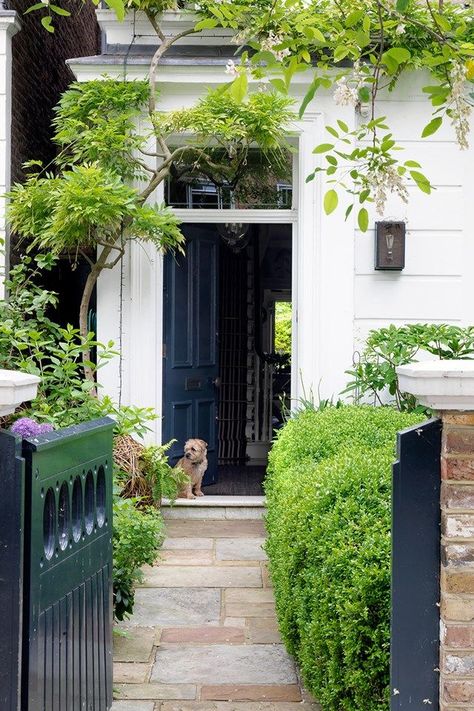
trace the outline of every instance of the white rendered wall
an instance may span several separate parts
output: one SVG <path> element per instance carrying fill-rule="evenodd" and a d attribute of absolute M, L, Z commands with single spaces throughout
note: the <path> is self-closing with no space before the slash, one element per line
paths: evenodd
<path fill-rule="evenodd" d="M 421 91 L 422 81 L 414 75 L 396 90 L 379 101 L 379 115 L 387 115 L 392 131 L 406 149 L 405 159 L 417 159 L 437 189 L 429 197 L 412 187 L 408 206 L 391 197 L 382 218 L 371 211 L 369 233 L 360 234 L 353 214 L 346 222 L 341 208 L 328 217 L 321 208 L 325 187 L 320 179 L 306 184 L 305 179 L 321 159 L 311 153 L 314 146 L 328 138 L 323 127 L 341 118 L 352 128 L 361 120 L 352 109 L 336 107 L 330 94 L 321 94 L 310 104 L 304 120 L 295 126 L 299 144 L 294 203 L 293 299 L 294 309 L 293 397 L 311 392 L 322 397 L 337 397 L 348 381 L 345 373 L 368 330 L 391 323 L 426 322 L 474 323 L 474 187 L 468 171 L 474 164 L 474 149 L 460 152 L 449 124 L 427 140 L 419 137 L 431 114 L 429 105 Z M 142 406 L 153 405 L 161 412 L 162 308 L 162 266 L 160 256 L 134 245 L 121 267 L 101 276 L 98 291 L 98 327 L 100 340 L 112 339 L 123 348 L 121 374 L 117 360 L 101 372 L 104 390 L 117 398 L 120 381 L 122 385 L 122 401 Z M 193 66 L 164 66 L 160 68 L 160 106 L 165 110 L 192 105 L 207 88 L 227 80 L 223 67 Z M 401 274 L 374 271 L 374 226 L 376 219 L 402 219 L 407 221 L 406 268 Z M 106 71 L 111 75 L 113 67 L 70 62 L 80 80 L 100 77 Z M 299 100 L 306 91 L 306 80 L 298 74 L 293 90 Z M 128 78 L 145 77 L 146 66 L 130 66 Z M 159 423 L 153 436 L 159 439 Z M 123 78 L 123 66 L 116 71 Z"/>
<path fill-rule="evenodd" d="M 7 236 L 5 220 L 5 200 L 2 196 L 10 189 L 11 164 L 11 74 L 12 70 L 11 47 L 11 38 L 19 30 L 19 24 L 16 18 L 16 13 L 11 11 L 2 11 L 0 15 L 0 241 L 0 298 L 4 297 L 5 256 L 7 249 Z"/>

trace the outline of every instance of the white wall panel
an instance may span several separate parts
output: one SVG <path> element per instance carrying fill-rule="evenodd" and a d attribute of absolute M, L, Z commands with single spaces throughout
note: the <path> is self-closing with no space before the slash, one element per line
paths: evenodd
<path fill-rule="evenodd" d="M 391 320 L 395 319 L 402 320 L 410 319 L 423 320 L 451 320 L 459 318 L 459 305 L 462 293 L 462 280 L 458 277 L 408 277 L 398 273 L 389 273 L 370 276 L 355 276 L 355 318 L 375 318 Z"/>
<path fill-rule="evenodd" d="M 431 230 L 414 230 L 407 230 L 406 243 L 405 268 L 402 273 L 404 277 L 417 275 L 422 276 L 434 275 L 439 276 L 461 276 L 464 268 L 463 255 L 464 237 L 462 231 L 454 232 Z M 355 243 L 355 271 L 357 275 L 370 275 L 374 276 L 378 273 L 374 270 L 375 246 L 375 230 L 371 229 L 364 233 L 356 230 Z"/>

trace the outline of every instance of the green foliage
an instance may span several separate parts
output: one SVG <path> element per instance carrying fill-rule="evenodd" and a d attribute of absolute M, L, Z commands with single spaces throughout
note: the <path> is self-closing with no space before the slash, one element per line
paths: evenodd
<path fill-rule="evenodd" d="M 141 575 L 140 567 L 146 564 L 152 565 L 157 557 L 158 550 L 164 539 L 164 524 L 160 513 L 155 508 L 139 509 L 134 499 L 123 499 L 116 495 L 114 499 L 113 513 L 114 519 L 113 548 L 114 606 L 115 619 L 122 620 L 133 613 L 135 584 L 141 580 Z"/>
<path fill-rule="evenodd" d="M 268 160 L 269 166 L 274 165 L 277 170 L 286 164 L 288 145 L 284 137 L 293 117 L 291 110 L 292 100 L 275 92 L 259 92 L 237 98 L 228 90 L 211 90 L 195 107 L 168 112 L 157 112 L 152 116 L 156 133 L 165 137 L 183 134 L 192 134 L 185 147 L 176 150 L 174 162 L 178 169 L 189 166 L 188 172 L 203 172 L 217 182 L 232 183 L 246 165 L 250 146 L 257 147 Z"/>
<path fill-rule="evenodd" d="M 292 418 L 279 433 L 270 455 L 269 473 L 266 481 L 268 542 L 267 547 L 280 627 L 285 643 L 300 665 L 306 685 L 322 705 L 323 711 L 389 711 L 390 539 L 390 507 L 391 473 L 396 431 L 417 423 L 420 417 L 385 408 L 344 406 L 339 408 L 328 407 L 319 412 L 307 410 Z"/>
<path fill-rule="evenodd" d="M 292 312 L 292 306 L 291 302 L 275 302 L 275 332 L 274 347 L 276 352 L 278 353 L 291 355 Z"/>
<path fill-rule="evenodd" d="M 72 250 L 89 245 L 96 245 L 104 240 L 111 239 L 112 245 L 125 222 L 130 232 L 143 241 L 152 241 L 159 247 L 175 247 L 183 239 L 178 227 L 179 221 L 167 207 L 157 208 L 142 204 L 138 199 L 137 191 L 124 183 L 121 177 L 96 163 L 76 166 L 63 172 L 61 178 L 42 177 L 37 173 L 32 175 L 22 184 L 15 184 L 9 195 L 8 218 L 13 229 L 21 236 L 29 240 L 31 245 L 43 249 L 47 248 L 57 254 L 67 249 Z"/>
<path fill-rule="evenodd" d="M 368 212 L 362 203 L 375 201 L 378 213 L 382 215 L 388 193 L 398 194 L 405 202 L 408 198 L 407 185 L 411 181 L 426 194 L 431 190 L 430 182 L 412 159 L 400 161 L 395 153 L 402 148 L 377 110 L 377 100 L 381 92 L 394 89 L 401 78 L 414 70 L 424 70 L 429 77 L 423 91 L 433 108 L 433 117 L 422 130 L 421 137 L 431 136 L 446 122 L 451 123 L 460 148 L 468 147 L 469 120 L 474 93 L 467 85 L 474 80 L 474 35 L 473 8 L 452 0 L 436 3 L 425 0 L 399 0 L 395 3 L 382 0 L 366 0 L 363 9 L 357 0 L 293 0 L 275 3 L 270 0 L 226 2 L 205 0 L 200 4 L 201 22 L 198 27 L 226 26 L 234 29 L 240 42 L 254 49 L 252 55 L 242 54 L 242 63 L 248 62 L 248 71 L 257 79 L 268 78 L 275 89 L 286 95 L 296 74 L 307 71 L 309 87 L 300 107 L 300 117 L 321 90 L 333 90 L 336 103 L 352 107 L 363 116 L 368 113 L 369 120 L 360 119 L 357 130 L 351 130 L 341 121 L 328 129 L 338 139 L 337 143 L 318 146 L 314 152 L 326 154 L 317 167 L 337 187 L 330 187 L 325 196 L 325 209 L 328 215 L 336 210 L 339 203 L 339 191 L 352 196 L 346 210 L 346 217 L 357 207 L 357 223 L 363 232 L 368 227 Z M 242 84 L 242 68 L 234 84 Z"/>
<path fill-rule="evenodd" d="M 0 301 L 0 367 L 32 373 L 40 377 L 37 398 L 26 406 L 13 417 L 29 416 L 41 422 L 50 422 L 57 429 L 107 415 L 116 419 L 116 434 L 133 434 L 142 437 L 148 429 L 148 423 L 156 418 L 156 413 L 150 408 L 118 406 L 108 397 L 99 399 L 91 396 L 91 383 L 84 379 L 82 364 L 83 351 L 92 347 L 97 348 L 97 363 L 88 363 L 94 373 L 116 355 L 111 342 L 105 346 L 97 342 L 90 333 L 84 341 L 72 326 L 62 328 L 51 319 L 49 314 L 57 304 L 56 293 L 42 289 L 39 284 L 42 268 L 52 266 L 51 255 L 37 255 L 35 259 L 24 257 L 22 263 L 11 269 L 9 279 L 5 282 L 10 298 Z"/>
<path fill-rule="evenodd" d="M 143 464 L 143 471 L 146 479 L 150 487 L 155 504 L 159 506 L 163 497 L 173 501 L 177 498 L 183 486 L 189 482 L 189 476 L 179 468 L 174 468 L 169 465 L 167 453 L 175 440 L 163 445 L 153 445 L 146 447 L 140 458 Z"/>
<path fill-rule="evenodd" d="M 105 78 L 93 81 L 73 83 L 63 95 L 56 109 L 56 114 L 53 124 L 55 131 L 54 140 L 63 151 L 57 160 L 60 165 L 87 163 L 97 163 L 102 167 L 122 176 L 125 180 L 143 176 L 143 169 L 135 160 L 134 152 L 143 147 L 147 136 L 136 132 L 136 124 L 145 107 L 149 92 L 147 83 L 143 81 L 120 81 Z"/>
<path fill-rule="evenodd" d="M 411 324 L 403 327 L 389 326 L 390 327 L 370 331 L 360 359 L 347 374 L 352 377 L 345 391 L 353 393 L 356 401 L 372 398 L 381 404 L 389 395 L 399 410 L 417 410 L 423 412 L 413 395 L 400 391 L 395 367 L 417 360 L 417 356 L 430 354 L 439 359 L 474 359 L 474 327 L 462 327 L 443 324 Z"/>

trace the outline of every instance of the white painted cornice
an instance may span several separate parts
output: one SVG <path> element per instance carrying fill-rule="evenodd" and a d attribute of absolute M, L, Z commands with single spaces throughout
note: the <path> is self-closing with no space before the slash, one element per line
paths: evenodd
<path fill-rule="evenodd" d="M 462 360 L 442 360 L 418 362 L 400 366 L 396 369 L 399 381 L 399 387 L 403 391 L 414 395 L 421 404 L 438 411 L 452 410 L 463 411 L 474 411 L 474 361 Z"/>
<path fill-rule="evenodd" d="M 8 10 L 0 12 L 0 31 L 6 32 L 8 36 L 12 36 L 18 32 L 21 28 L 21 23 L 19 19 L 18 14 L 14 11 L 9 11 Z"/>
<path fill-rule="evenodd" d="M 143 11 L 128 12 L 124 20 L 120 22 L 112 10 L 100 9 L 96 11 L 97 19 L 101 29 L 104 33 L 108 45 L 128 45 L 133 42 L 140 45 L 146 44 L 155 45 L 159 44 L 156 32 Z M 180 12 L 165 12 L 159 19 L 165 37 L 171 37 L 182 31 L 192 29 L 200 18 L 194 13 L 184 10 Z M 230 44 L 235 33 L 232 29 L 216 28 L 211 30 L 205 30 L 186 37 L 178 43 L 189 45 L 226 45 Z"/>

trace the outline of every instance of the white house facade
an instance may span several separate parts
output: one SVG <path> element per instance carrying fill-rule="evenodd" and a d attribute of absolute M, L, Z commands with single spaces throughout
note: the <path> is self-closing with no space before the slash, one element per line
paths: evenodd
<path fill-rule="evenodd" d="M 342 209 L 327 217 L 322 207 L 323 180 L 305 181 L 321 159 L 311 151 L 325 139 L 325 126 L 341 118 L 354 129 L 361 119 L 352 107 L 337 107 L 330 92 L 319 93 L 293 128 L 295 146 L 291 203 L 284 209 L 222 209 L 182 207 L 176 209 L 184 224 L 196 227 L 223 224 L 249 224 L 261 236 L 265 230 L 267 248 L 273 238 L 291 241 L 291 291 L 283 289 L 292 303 L 291 399 L 295 401 L 311 392 L 316 397 L 336 399 L 347 383 L 346 372 L 369 330 L 391 323 L 444 322 L 461 325 L 474 324 L 474 182 L 472 178 L 474 147 L 460 152 L 449 124 L 428 139 L 420 139 L 423 126 L 430 120 L 430 106 L 421 90 L 423 78 L 414 74 L 378 101 L 378 113 L 387 120 L 408 158 L 419 161 L 435 188 L 430 197 L 411 186 L 408 205 L 393 196 L 388 200 L 383 218 L 371 212 L 368 232 L 361 233 L 352 214 L 346 221 Z M 103 342 L 114 341 L 122 355 L 101 371 L 103 390 L 122 402 L 164 410 L 164 370 L 170 349 L 163 335 L 166 308 L 164 259 L 153 250 L 132 244 L 121 266 L 101 276 L 97 296 L 98 339 Z M 191 106 L 210 88 L 226 82 L 225 65 L 234 50 L 227 31 L 220 30 L 186 39 L 181 52 L 163 59 L 157 72 L 162 110 Z M 70 60 L 69 65 L 80 82 L 107 75 L 129 80 L 146 77 L 156 36 L 139 13 L 118 24 L 112 12 L 98 10 L 98 18 L 105 38 L 103 55 Z M 402 221 L 406 224 L 406 262 L 402 271 L 381 271 L 374 268 L 374 233 L 377 220 Z M 297 104 L 306 93 L 309 77 L 299 74 L 291 87 Z M 254 432 L 254 448 L 246 452 L 257 461 L 265 459 Z M 172 30 L 185 20 L 170 14 L 164 24 Z M 159 442 L 162 436 L 162 423 L 157 421 L 152 437 Z M 199 389 L 199 380 L 187 377 L 187 390 Z M 249 376 L 246 400 L 256 396 Z M 272 415 L 262 405 L 254 404 L 267 419 Z M 164 202 L 163 190 L 153 200 Z M 252 408 L 247 407 L 247 421 Z"/>

